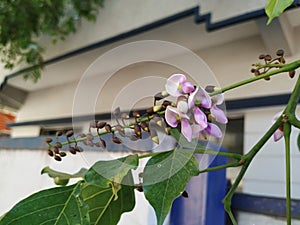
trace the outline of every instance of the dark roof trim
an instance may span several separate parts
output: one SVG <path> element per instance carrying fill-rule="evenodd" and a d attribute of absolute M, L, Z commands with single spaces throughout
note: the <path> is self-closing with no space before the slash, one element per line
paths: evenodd
<path fill-rule="evenodd" d="M 235 210 L 254 213 L 268 215 L 278 217 L 285 217 L 286 215 L 286 199 L 284 198 L 271 197 L 251 195 L 242 193 L 235 193 L 232 200 L 232 208 Z M 295 219 L 300 219 L 300 200 L 295 200 L 295 199 L 291 201 L 292 208 L 291 209 L 291 217 Z"/>
<path fill-rule="evenodd" d="M 263 9 L 251 12 L 214 23 L 211 22 L 211 15 L 210 13 L 202 15 L 200 13 L 199 6 L 187 10 L 165 18 L 132 30 L 98 42 L 64 54 L 45 61 L 43 65 L 45 66 L 67 59 L 90 51 L 104 46 L 124 39 L 159 27 L 167 24 L 184 18 L 190 16 L 194 15 L 196 23 L 206 23 L 206 30 L 211 31 L 243 22 L 260 17 L 265 16 L 265 13 Z M 1 91 L 3 85 L 5 85 L 8 79 L 18 76 L 30 71 L 34 70 L 37 66 L 30 66 L 32 67 L 25 68 L 10 74 L 6 76 L 0 88 Z M 299 0 L 296 0 L 292 7 L 296 7 Z"/>
<path fill-rule="evenodd" d="M 262 97 L 248 98 L 236 100 L 232 100 L 226 101 L 226 110 L 239 110 L 243 109 L 254 108 L 274 106 L 285 105 L 289 101 L 290 94 L 280 94 L 282 95 L 266 96 Z M 54 119 L 42 120 L 24 122 L 12 123 L 7 124 L 8 127 L 12 127 L 36 125 L 40 126 L 47 125 L 68 124 L 72 124 L 73 121 L 80 122 L 96 120 L 111 120 L 111 113 L 102 113 L 104 114 L 91 115 L 81 116 L 74 117 L 74 118 L 70 117 Z M 144 109 L 138 111 L 142 114 L 146 113 Z"/>

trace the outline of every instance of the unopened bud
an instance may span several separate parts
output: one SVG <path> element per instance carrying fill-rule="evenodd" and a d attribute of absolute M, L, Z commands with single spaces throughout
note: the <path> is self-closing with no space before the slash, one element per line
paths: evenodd
<path fill-rule="evenodd" d="M 117 144 L 121 144 L 122 143 L 121 139 L 115 136 L 113 136 L 112 139 L 113 142 Z"/>
<path fill-rule="evenodd" d="M 106 122 L 102 121 L 98 121 L 96 125 L 97 128 L 100 129 L 104 128 L 106 124 Z"/>
<path fill-rule="evenodd" d="M 153 106 L 153 112 L 156 113 L 154 112 L 158 112 L 162 109 L 162 105 L 155 105 L 157 106 Z"/>
<path fill-rule="evenodd" d="M 141 122 L 140 125 L 143 130 L 147 132 L 149 132 L 149 128 L 147 123 L 145 122 Z"/>
<path fill-rule="evenodd" d="M 136 136 L 140 138 L 142 134 L 141 131 L 141 126 L 137 124 L 135 124 L 134 127 L 134 131 Z"/>
<path fill-rule="evenodd" d="M 135 118 L 139 118 L 140 116 L 139 112 L 135 111 L 133 113 L 133 117 Z"/>
<path fill-rule="evenodd" d="M 289 71 L 289 75 L 291 79 L 292 78 L 295 76 L 296 72 L 295 70 L 291 70 L 293 71 Z"/>
<path fill-rule="evenodd" d="M 110 124 L 106 124 L 105 127 L 106 132 L 110 133 L 112 130 L 111 129 L 111 125 Z"/>
<path fill-rule="evenodd" d="M 48 149 L 48 155 L 52 157 L 54 156 L 54 154 L 52 150 Z"/>
<path fill-rule="evenodd" d="M 53 141 L 51 137 L 50 139 L 49 137 L 45 139 L 45 142 L 49 144 Z"/>
<path fill-rule="evenodd" d="M 61 161 L 62 160 L 60 156 L 56 155 L 55 154 L 54 159 L 57 161 Z"/>
<path fill-rule="evenodd" d="M 94 138 L 95 137 L 91 134 L 90 133 L 86 134 L 86 137 L 88 141 L 92 141 Z"/>
<path fill-rule="evenodd" d="M 70 153 L 75 155 L 76 153 L 76 149 L 75 148 L 70 146 L 68 150 L 69 150 Z"/>
<path fill-rule="evenodd" d="M 56 142 L 54 146 L 57 148 L 62 148 L 62 146 L 61 142 Z"/>
<path fill-rule="evenodd" d="M 73 130 L 70 130 L 66 132 L 66 137 L 69 138 L 69 137 L 73 136 L 74 133 Z"/>
<path fill-rule="evenodd" d="M 62 135 L 63 134 L 62 131 L 57 131 L 56 134 L 57 137 Z"/>
<path fill-rule="evenodd" d="M 279 56 L 283 56 L 284 54 L 284 50 L 280 49 L 276 51 L 276 55 Z"/>
<path fill-rule="evenodd" d="M 65 152 L 61 152 L 59 153 L 60 157 L 65 157 L 67 154 Z"/>

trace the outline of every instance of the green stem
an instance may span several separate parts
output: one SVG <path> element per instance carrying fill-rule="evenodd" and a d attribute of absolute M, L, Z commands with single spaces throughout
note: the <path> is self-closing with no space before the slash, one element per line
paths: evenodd
<path fill-rule="evenodd" d="M 248 168 L 252 161 L 255 156 L 263 146 L 278 128 L 279 126 L 282 122 L 282 118 L 281 117 L 277 119 L 277 120 L 269 129 L 257 143 L 249 152 L 249 153 L 243 156 L 244 163 L 237 177 L 232 186 L 223 200 L 224 206 L 224 207 L 226 211 L 230 217 L 233 224 L 233 225 L 237 225 L 237 223 L 235 219 L 231 210 L 231 201 L 234 194 L 240 182 L 244 176 Z"/>
<path fill-rule="evenodd" d="M 286 217 L 287 225 L 291 225 L 291 176 L 291 167 L 290 156 L 290 142 L 291 126 L 287 121 L 284 125 L 284 133 L 285 145 L 285 149 L 286 155 L 285 153 L 286 169 Z"/>
<path fill-rule="evenodd" d="M 212 167 L 202 170 L 201 169 L 199 173 L 202 173 L 214 171 L 226 168 L 238 167 L 242 165 L 241 164 L 240 162 L 233 162 L 235 163 L 230 163 L 218 166 Z"/>
<path fill-rule="evenodd" d="M 237 160 L 241 160 L 243 156 L 239 154 L 234 153 L 224 152 L 219 151 L 219 152 L 211 150 L 204 150 L 200 149 L 197 149 L 193 150 L 195 153 L 200 154 L 206 154 L 215 155 L 229 157 Z"/>
<path fill-rule="evenodd" d="M 286 64 L 281 68 L 274 70 L 268 72 L 242 81 L 236 83 L 223 88 L 213 92 L 210 95 L 212 96 L 218 94 L 223 93 L 229 90 L 245 85 L 267 77 L 273 76 L 281 73 L 286 72 L 297 69 L 299 66 L 300 68 L 300 59 L 289 64 Z"/>

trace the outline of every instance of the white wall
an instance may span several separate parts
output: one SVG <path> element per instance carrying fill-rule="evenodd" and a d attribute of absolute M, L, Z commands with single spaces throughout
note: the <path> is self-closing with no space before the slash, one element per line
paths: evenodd
<path fill-rule="evenodd" d="M 125 156 L 129 154 L 122 152 L 114 153 L 103 151 L 99 152 L 91 151 L 87 151 L 80 154 L 73 155 L 69 154 L 62 162 L 58 162 L 51 158 L 47 154 L 47 150 L 8 150 L 0 149 L 0 163 L 1 167 L 0 176 L 1 177 L 0 182 L 1 189 L 0 196 L 0 216 L 12 208 L 14 204 L 34 193 L 43 189 L 51 188 L 56 186 L 53 181 L 53 179 L 48 177 L 46 174 L 42 175 L 40 173 L 43 168 L 47 166 L 56 170 L 69 173 L 74 173 L 78 171 L 83 167 L 88 168 L 93 165 L 93 163 L 99 160 L 108 160 Z M 145 225 L 145 221 L 149 221 L 149 225 L 153 225 L 155 220 L 153 216 L 153 210 L 144 197 L 143 193 L 136 192 L 136 205 L 133 211 L 123 215 L 119 224 L 122 225 L 130 224 L 135 225 Z M 138 171 L 142 171 L 140 166 L 134 173 L 135 182 L 138 182 Z M 143 160 L 140 165 L 144 165 Z"/>

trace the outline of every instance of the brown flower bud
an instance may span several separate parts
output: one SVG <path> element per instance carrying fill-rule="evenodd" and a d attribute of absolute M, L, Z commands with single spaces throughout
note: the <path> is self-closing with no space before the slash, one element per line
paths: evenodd
<path fill-rule="evenodd" d="M 61 161 L 62 160 L 60 156 L 59 155 L 55 155 L 54 158 L 56 161 Z"/>
<path fill-rule="evenodd" d="M 74 133 L 73 130 L 70 130 L 66 132 L 66 137 L 69 138 L 69 137 L 73 136 Z"/>
<path fill-rule="evenodd" d="M 59 154 L 59 149 L 57 147 L 53 147 L 53 151 L 55 154 Z"/>
<path fill-rule="evenodd" d="M 260 54 L 258 58 L 260 59 L 264 59 L 266 55 L 264 54 Z"/>
<path fill-rule="evenodd" d="M 45 142 L 49 144 L 53 141 L 52 138 L 48 137 L 45 139 Z"/>
<path fill-rule="evenodd" d="M 139 124 L 135 124 L 134 126 L 134 130 L 135 134 L 137 137 L 141 138 L 142 135 L 141 130 L 141 126 Z"/>
<path fill-rule="evenodd" d="M 54 156 L 54 154 L 52 150 L 50 149 L 48 149 L 48 155 L 52 157 Z"/>
<path fill-rule="evenodd" d="M 106 122 L 102 121 L 98 121 L 96 125 L 97 128 L 100 129 L 104 128 L 106 124 Z"/>
<path fill-rule="evenodd" d="M 53 145 L 57 148 L 62 148 L 62 146 L 61 142 L 57 142 Z"/>
<path fill-rule="evenodd" d="M 291 70 L 293 71 L 289 71 L 289 75 L 291 79 L 292 78 L 295 76 L 296 72 L 295 70 Z"/>
<path fill-rule="evenodd" d="M 117 144 L 121 144 L 122 143 L 121 139 L 115 136 L 113 136 L 112 139 L 113 142 Z"/>
<path fill-rule="evenodd" d="M 150 109 L 149 107 L 146 111 L 147 114 L 149 115 L 153 115 L 154 111 L 152 106 Z"/>
<path fill-rule="evenodd" d="M 267 54 L 268 55 L 265 55 L 264 59 L 267 61 L 271 61 L 272 59 L 271 55 Z"/>
<path fill-rule="evenodd" d="M 106 132 L 110 133 L 112 131 L 111 126 L 110 124 L 106 124 L 105 127 Z"/>
<path fill-rule="evenodd" d="M 76 153 L 76 149 L 75 148 L 70 146 L 68 150 L 69 150 L 70 153 L 75 155 Z"/>
<path fill-rule="evenodd" d="M 135 118 L 139 118 L 140 116 L 139 112 L 135 111 L 133 113 L 133 117 Z"/>
<path fill-rule="evenodd" d="M 276 51 L 276 55 L 279 56 L 283 56 L 284 54 L 284 50 L 280 49 Z"/>
<path fill-rule="evenodd" d="M 145 122 L 141 122 L 140 125 L 143 130 L 147 132 L 149 132 L 149 128 L 147 123 Z"/>
<path fill-rule="evenodd" d="M 59 153 L 60 157 L 65 157 L 67 154 L 65 152 L 61 152 Z"/>
<path fill-rule="evenodd" d="M 164 100 L 162 104 L 165 108 L 170 105 L 171 105 L 171 102 L 167 100 Z"/>
<path fill-rule="evenodd" d="M 61 131 L 57 131 L 56 134 L 57 137 L 62 135 L 64 133 Z"/>
<path fill-rule="evenodd" d="M 75 149 L 77 152 L 83 152 L 83 148 L 79 146 L 76 146 Z"/>

